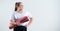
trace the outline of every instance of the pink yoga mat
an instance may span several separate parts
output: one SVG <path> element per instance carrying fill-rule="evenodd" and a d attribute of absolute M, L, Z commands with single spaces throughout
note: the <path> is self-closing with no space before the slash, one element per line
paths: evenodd
<path fill-rule="evenodd" d="M 13 27 L 19 26 L 17 24 L 19 23 L 23 23 L 29 21 L 28 17 L 26 16 L 23 17 L 15 20 L 17 21 L 15 21 L 16 23 L 16 25 L 11 25 L 10 24 L 9 29 L 15 28 Z"/>

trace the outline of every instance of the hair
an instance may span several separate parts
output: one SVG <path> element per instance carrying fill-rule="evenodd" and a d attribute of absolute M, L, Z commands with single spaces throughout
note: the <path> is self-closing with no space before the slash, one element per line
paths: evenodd
<path fill-rule="evenodd" d="M 16 2 L 15 5 L 15 11 L 17 11 L 17 7 L 19 7 L 19 5 L 23 2 Z"/>

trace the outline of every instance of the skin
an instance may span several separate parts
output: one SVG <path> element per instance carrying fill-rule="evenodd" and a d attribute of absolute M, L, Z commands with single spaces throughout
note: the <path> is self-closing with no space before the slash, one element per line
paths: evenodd
<path fill-rule="evenodd" d="M 23 11 L 23 4 L 22 2 L 19 6 L 18 8 L 17 6 L 17 11 L 15 11 L 21 14 Z M 15 23 L 16 25 L 15 20 L 10 20 L 10 25 L 15 25 Z M 32 20 L 32 19 L 31 17 L 29 22 L 28 25 L 25 26 L 27 27 L 31 24 Z M 19 26 L 21 23 L 18 23 Z"/>

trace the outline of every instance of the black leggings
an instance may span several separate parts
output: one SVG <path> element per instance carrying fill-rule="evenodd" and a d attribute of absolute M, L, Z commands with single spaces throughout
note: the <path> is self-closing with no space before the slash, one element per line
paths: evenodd
<path fill-rule="evenodd" d="M 19 26 L 15 27 L 13 31 L 27 31 L 27 27 L 23 26 Z"/>

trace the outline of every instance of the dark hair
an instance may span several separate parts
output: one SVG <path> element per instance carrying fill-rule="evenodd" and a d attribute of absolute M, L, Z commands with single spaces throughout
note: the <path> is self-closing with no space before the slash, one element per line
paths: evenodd
<path fill-rule="evenodd" d="M 23 2 L 16 2 L 15 5 L 15 11 L 17 11 L 17 7 L 19 7 L 19 5 Z"/>

